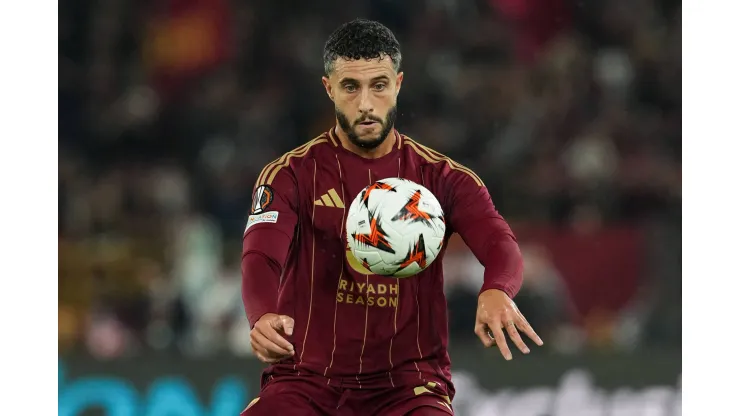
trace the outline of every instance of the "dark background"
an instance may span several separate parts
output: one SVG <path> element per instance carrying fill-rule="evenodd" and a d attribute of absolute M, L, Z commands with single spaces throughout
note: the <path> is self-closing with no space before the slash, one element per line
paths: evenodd
<path fill-rule="evenodd" d="M 516 301 L 547 343 L 541 359 L 555 366 L 595 354 L 618 364 L 648 353 L 667 356 L 680 373 L 681 311 L 681 10 L 679 1 L 649 0 L 330 1 L 128 0 L 61 0 L 59 10 L 59 357 L 83 357 L 91 363 L 127 360 L 127 372 L 159 367 L 135 360 L 153 354 L 187 362 L 212 359 L 250 360 L 248 329 L 240 299 L 240 242 L 255 177 L 266 163 L 333 126 L 333 108 L 321 85 L 323 41 L 339 24 L 357 17 L 375 18 L 391 28 L 402 44 L 405 83 L 399 99 L 398 130 L 474 169 L 486 183 L 500 212 L 511 222 L 526 259 L 525 285 Z M 472 325 L 482 270 L 463 245 L 452 242 L 445 264 L 452 337 L 451 352 L 468 351 L 486 362 L 500 360 L 476 348 Z M 507 376 L 502 375 L 494 390 L 506 385 Z M 71 375 L 80 361 L 69 361 Z"/>

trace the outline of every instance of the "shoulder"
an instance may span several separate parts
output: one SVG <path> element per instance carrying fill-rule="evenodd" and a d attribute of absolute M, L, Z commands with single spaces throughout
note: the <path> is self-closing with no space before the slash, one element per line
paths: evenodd
<path fill-rule="evenodd" d="M 438 177 L 454 181 L 471 181 L 476 185 L 480 187 L 486 186 L 477 174 L 469 168 L 453 160 L 447 156 L 439 152 L 421 144 L 412 139 L 408 136 L 401 134 L 402 149 L 421 166 L 430 166 Z"/>
<path fill-rule="evenodd" d="M 257 179 L 255 186 L 266 185 L 270 185 L 280 176 L 294 176 L 295 169 L 302 164 L 305 160 L 314 158 L 325 151 L 327 147 L 332 146 L 330 141 L 331 139 L 327 133 L 322 134 L 298 147 L 291 150 L 285 153 L 278 158 L 267 164 L 262 170 Z"/>

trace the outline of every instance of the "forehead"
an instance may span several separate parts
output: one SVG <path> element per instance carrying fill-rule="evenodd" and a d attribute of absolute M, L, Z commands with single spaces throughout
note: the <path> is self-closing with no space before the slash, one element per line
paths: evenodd
<path fill-rule="evenodd" d="M 392 61 L 386 54 L 381 57 L 382 58 L 350 60 L 340 57 L 335 62 L 332 77 L 339 80 L 350 78 L 362 81 L 371 79 L 383 75 L 392 78 L 395 74 Z"/>

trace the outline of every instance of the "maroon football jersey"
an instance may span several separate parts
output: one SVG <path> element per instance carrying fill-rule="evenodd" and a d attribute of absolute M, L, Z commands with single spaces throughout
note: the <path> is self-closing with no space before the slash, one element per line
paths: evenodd
<path fill-rule="evenodd" d="M 332 130 L 288 153 L 265 167 L 255 186 L 252 210 L 244 237 L 244 254 L 259 252 L 272 261 L 272 267 L 282 273 L 278 282 L 266 281 L 259 276 L 245 276 L 245 304 L 251 324 L 266 312 L 288 315 L 295 320 L 294 333 L 289 339 L 295 346 L 295 357 L 271 366 L 265 374 L 311 374 L 325 376 L 329 385 L 363 388 L 406 385 L 410 383 L 441 383 L 451 395 L 446 299 L 443 290 L 443 248 L 434 262 L 418 275 L 403 279 L 374 275 L 350 254 L 346 243 L 345 224 L 349 203 L 367 186 L 378 180 L 390 177 L 404 178 L 423 185 L 435 195 L 444 210 L 448 238 L 458 232 L 482 262 L 494 241 L 505 239 L 515 242 L 510 228 L 494 208 L 487 190 L 478 176 L 469 169 L 395 131 L 395 145 L 390 153 L 377 159 L 366 159 L 345 149 Z M 497 276 L 488 287 L 503 290 L 513 297 L 520 284 L 511 276 Z M 511 269 L 521 273 L 521 265 L 514 264 Z M 277 300 L 274 293 L 277 284 Z"/>

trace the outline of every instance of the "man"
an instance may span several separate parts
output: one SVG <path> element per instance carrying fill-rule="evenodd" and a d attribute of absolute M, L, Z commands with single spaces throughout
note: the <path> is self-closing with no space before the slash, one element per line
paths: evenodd
<path fill-rule="evenodd" d="M 242 415 L 387 415 L 398 416 L 451 415 L 454 390 L 450 377 L 446 301 L 443 293 L 442 254 L 425 271 L 408 279 L 394 279 L 373 275 L 347 252 L 344 226 L 349 202 L 365 187 L 385 177 L 402 177 L 424 185 L 438 198 L 446 214 L 448 236 L 457 231 L 485 267 L 484 282 L 479 296 L 475 332 L 486 347 L 496 344 L 507 361 L 512 358 L 504 333 L 524 354 L 529 352 L 518 331 L 543 344 L 511 300 L 522 285 L 522 257 L 510 228 L 495 209 L 483 182 L 470 170 L 394 130 L 397 97 L 403 81 L 400 47 L 391 31 L 377 22 L 356 20 L 339 27 L 325 44 L 323 85 L 335 106 L 337 126 L 267 165 L 258 178 L 243 242 L 243 300 L 252 329 L 250 342 L 258 359 L 271 364 L 263 374 L 261 391 Z"/>

